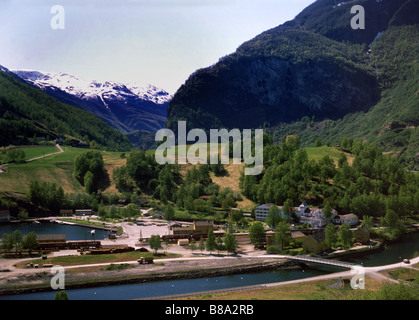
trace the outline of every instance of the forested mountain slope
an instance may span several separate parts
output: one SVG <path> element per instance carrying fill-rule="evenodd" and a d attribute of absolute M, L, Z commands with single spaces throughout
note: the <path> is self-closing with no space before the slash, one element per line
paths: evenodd
<path fill-rule="evenodd" d="M 169 105 L 167 127 L 176 131 L 177 120 L 187 120 L 188 128 L 267 128 L 277 141 L 289 134 L 298 134 L 304 145 L 312 145 L 317 137 L 336 144 L 344 137 L 351 137 L 379 144 L 386 151 L 393 152 L 414 167 L 419 136 L 417 127 L 419 114 L 418 84 L 419 2 L 411 0 L 368 0 L 350 1 L 318 0 L 304 10 L 293 20 L 265 32 L 240 46 L 235 53 L 222 58 L 215 65 L 196 71 L 176 93 Z M 365 30 L 351 28 L 351 8 L 355 5 L 362 5 L 365 10 Z"/>

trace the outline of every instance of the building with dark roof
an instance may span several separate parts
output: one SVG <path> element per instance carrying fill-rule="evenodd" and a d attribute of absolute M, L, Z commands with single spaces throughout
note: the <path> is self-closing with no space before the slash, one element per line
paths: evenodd
<path fill-rule="evenodd" d="M 310 235 L 305 238 L 303 244 L 303 248 L 306 252 L 313 253 L 320 253 L 331 248 L 325 242 L 325 233 L 322 229 L 322 231 L 314 233 Z"/>

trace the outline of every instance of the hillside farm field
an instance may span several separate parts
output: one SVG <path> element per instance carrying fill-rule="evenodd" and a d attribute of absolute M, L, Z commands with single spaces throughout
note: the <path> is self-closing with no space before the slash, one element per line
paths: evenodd
<path fill-rule="evenodd" d="M 4 169 L 4 173 L 0 174 L 0 192 L 6 192 L 27 193 L 29 190 L 29 185 L 32 180 L 37 180 L 52 183 L 62 187 L 65 193 L 72 193 L 83 192 L 84 188 L 80 184 L 73 176 L 74 165 L 73 164 L 76 156 L 89 150 L 87 149 L 68 147 L 63 147 L 64 153 L 57 154 L 53 155 L 27 163 L 11 164 Z M 239 183 L 239 179 L 245 164 L 237 165 L 231 163 L 225 166 L 229 174 L 217 178 L 212 172 L 211 177 L 214 183 L 219 184 L 222 189 L 228 187 L 236 192 L 240 192 Z M 309 158 L 318 161 L 327 154 L 337 163 L 338 157 L 342 152 L 337 148 L 324 146 L 315 148 L 305 148 Z M 121 158 L 121 152 L 112 152 L 102 151 L 105 167 L 112 179 L 112 171 L 116 168 L 125 165 L 126 159 Z M 58 148 L 54 146 L 32 147 L 18 147 L 25 151 L 26 159 L 42 156 L 48 154 L 57 152 Z M 248 209 L 255 205 L 252 202 L 242 195 L 243 201 L 239 202 L 239 207 Z M 181 165 L 181 174 L 186 176 L 186 172 L 194 166 L 190 164 Z M 109 193 L 119 193 L 113 182 L 111 186 L 104 192 Z M 349 163 L 351 163 L 352 156 L 346 153 Z M 179 147 L 177 146 L 173 153 L 177 156 Z M 146 153 L 153 155 L 155 151 L 151 150 Z M 190 146 L 186 146 L 188 150 Z"/>
<path fill-rule="evenodd" d="M 44 181 L 55 184 L 62 187 L 65 193 L 69 193 L 82 192 L 84 189 L 77 180 L 73 178 L 74 160 L 76 156 L 89 150 L 79 148 L 67 147 L 63 147 L 64 153 L 54 155 L 26 163 L 10 164 L 0 176 L 0 192 L 6 192 L 27 193 L 29 190 L 29 185 L 32 180 Z M 105 163 L 105 167 L 108 171 L 111 178 L 112 170 L 116 167 L 124 165 L 126 160 L 121 158 L 119 152 L 102 152 Z M 31 158 L 57 152 L 59 148 L 53 147 L 47 147 L 33 148 L 21 147 L 25 152 L 27 158 Z M 105 192 L 117 192 L 113 184 Z"/>

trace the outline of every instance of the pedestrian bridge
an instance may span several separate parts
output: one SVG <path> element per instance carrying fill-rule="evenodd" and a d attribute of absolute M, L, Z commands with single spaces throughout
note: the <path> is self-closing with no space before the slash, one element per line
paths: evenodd
<path fill-rule="evenodd" d="M 321 258 L 306 256 L 286 256 L 286 258 L 293 261 L 298 262 L 309 264 L 325 265 L 343 268 L 352 269 L 358 265 L 352 263 L 334 260 Z"/>

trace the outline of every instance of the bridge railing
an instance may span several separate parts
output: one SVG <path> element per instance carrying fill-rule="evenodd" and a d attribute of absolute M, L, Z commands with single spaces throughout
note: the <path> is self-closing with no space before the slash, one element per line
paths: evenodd
<path fill-rule="evenodd" d="M 346 268 L 351 268 L 358 265 L 352 263 L 339 261 L 327 259 L 313 257 L 305 256 L 290 256 L 289 259 L 294 260 L 296 260 L 304 262 L 310 262 L 322 264 L 327 265 L 338 266 Z"/>

